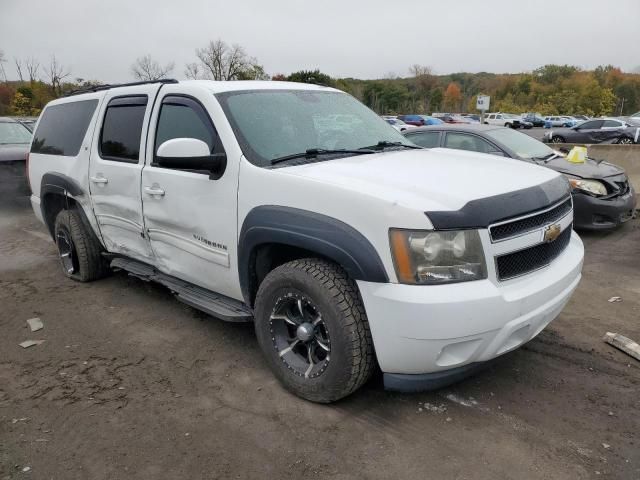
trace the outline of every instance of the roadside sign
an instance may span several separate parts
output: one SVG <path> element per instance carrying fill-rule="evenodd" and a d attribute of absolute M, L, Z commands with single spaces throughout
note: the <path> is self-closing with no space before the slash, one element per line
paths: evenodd
<path fill-rule="evenodd" d="M 477 110 L 479 110 L 483 112 L 489 109 L 490 103 L 490 96 L 486 95 L 478 95 L 477 98 L 477 102 L 476 106 Z"/>

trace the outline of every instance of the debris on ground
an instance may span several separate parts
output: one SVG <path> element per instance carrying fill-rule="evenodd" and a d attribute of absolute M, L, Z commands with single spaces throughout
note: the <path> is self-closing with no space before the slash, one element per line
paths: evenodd
<path fill-rule="evenodd" d="M 606 443 L 602 443 L 602 447 L 605 449 L 609 449 L 610 447 L 610 445 Z"/>
<path fill-rule="evenodd" d="M 27 340 L 19 344 L 22 348 L 28 348 L 34 346 L 39 345 L 45 342 L 45 340 Z"/>
<path fill-rule="evenodd" d="M 38 331 L 44 328 L 43 322 L 42 322 L 40 318 L 31 318 L 26 321 L 29 327 L 32 332 Z"/>
<path fill-rule="evenodd" d="M 603 339 L 607 343 L 615 347 L 631 356 L 636 359 L 640 361 L 640 345 L 634 341 L 622 335 L 615 333 L 607 332 Z"/>
<path fill-rule="evenodd" d="M 31 467 L 27 466 L 25 466 L 22 470 L 23 473 L 26 473 L 30 471 L 31 469 Z"/>
<path fill-rule="evenodd" d="M 621 302 L 622 300 L 622 298 L 618 296 L 613 296 L 607 301 L 610 303 L 614 303 Z"/>

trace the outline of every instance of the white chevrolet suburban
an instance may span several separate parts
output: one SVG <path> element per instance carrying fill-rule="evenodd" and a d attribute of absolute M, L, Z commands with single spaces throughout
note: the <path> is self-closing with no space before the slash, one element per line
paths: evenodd
<path fill-rule="evenodd" d="M 421 149 L 352 97 L 332 88 L 285 82 L 168 81 L 99 87 L 48 103 L 35 129 L 28 166 L 33 208 L 57 245 L 64 274 L 74 280 L 91 282 L 116 268 L 167 286 L 181 301 L 226 321 L 254 321 L 258 342 L 270 368 L 285 387 L 303 398 L 319 402 L 334 402 L 361 387 L 379 365 L 387 388 L 406 392 L 436 388 L 466 376 L 485 362 L 528 342 L 559 314 L 580 280 L 584 246 L 572 229 L 572 203 L 568 181 L 552 170 L 489 155 L 445 149 Z"/>

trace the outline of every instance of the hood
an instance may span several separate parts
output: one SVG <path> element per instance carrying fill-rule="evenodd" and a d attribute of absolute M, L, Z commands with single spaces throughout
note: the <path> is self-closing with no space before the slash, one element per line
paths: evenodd
<path fill-rule="evenodd" d="M 8 144 L 6 145 L 0 145 L 0 162 L 7 161 L 14 161 L 25 160 L 30 147 L 30 145 L 26 144 Z"/>
<path fill-rule="evenodd" d="M 363 155 L 283 168 L 282 172 L 341 187 L 386 200 L 390 203 L 424 211 L 458 210 L 469 201 L 515 191 L 538 185 L 554 178 L 559 174 L 549 169 L 492 155 L 448 149 L 437 148 L 433 149 L 388 151 L 377 154 Z"/>
<path fill-rule="evenodd" d="M 608 177 L 620 175 L 625 173 L 624 169 L 616 165 L 603 161 L 597 161 L 591 158 L 587 158 L 584 163 L 572 163 L 568 161 L 563 157 L 557 157 L 543 165 L 556 171 L 585 179 L 602 179 Z"/>

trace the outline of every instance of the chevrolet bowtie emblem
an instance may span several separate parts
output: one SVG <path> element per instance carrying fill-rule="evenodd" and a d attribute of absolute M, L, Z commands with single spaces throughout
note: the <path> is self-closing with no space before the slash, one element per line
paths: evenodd
<path fill-rule="evenodd" d="M 548 243 L 552 242 L 557 239 L 561 232 L 561 227 L 559 224 L 555 224 L 547 227 L 544 232 L 544 236 L 543 238 L 546 243 Z"/>

